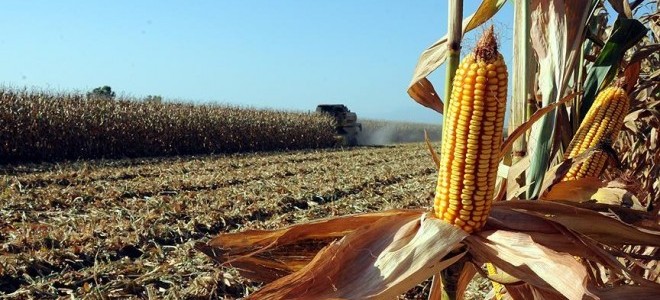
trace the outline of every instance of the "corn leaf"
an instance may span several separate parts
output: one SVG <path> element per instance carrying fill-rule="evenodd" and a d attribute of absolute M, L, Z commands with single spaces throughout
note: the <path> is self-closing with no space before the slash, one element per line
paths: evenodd
<path fill-rule="evenodd" d="M 569 299 L 581 299 L 592 294 L 587 290 L 587 271 L 571 254 L 557 252 L 538 243 L 527 233 L 498 230 L 496 231 L 484 231 L 468 237 L 464 240 L 470 247 L 470 251 L 482 260 L 489 261 L 509 274 L 537 287 L 547 290 L 555 290 Z"/>
<path fill-rule="evenodd" d="M 629 95 L 630 94 L 632 93 L 638 81 L 641 70 L 641 61 L 635 61 L 637 62 L 633 62 L 629 63 L 624 72 L 625 83 L 626 91 Z"/>
<path fill-rule="evenodd" d="M 295 225 L 273 231 L 251 230 L 243 232 L 223 234 L 216 237 L 205 244 L 199 243 L 195 245 L 196 249 L 206 254 L 221 264 L 228 264 L 238 269 L 244 277 L 261 282 L 269 282 L 299 270 L 312 260 L 318 251 L 333 241 L 339 239 L 361 227 L 378 221 L 382 219 L 397 216 L 404 217 L 417 216 L 423 212 L 419 210 L 390 210 L 382 212 L 347 216 L 330 219 L 323 219 L 303 224 Z"/>
<path fill-rule="evenodd" d="M 485 230 L 523 232 L 529 235 L 534 242 L 558 252 L 567 253 L 577 257 L 581 257 L 584 261 L 600 264 L 599 270 L 591 270 L 592 273 L 609 274 L 610 282 L 617 282 L 622 278 L 628 278 L 642 285 L 658 286 L 636 273 L 629 270 L 614 256 L 626 257 L 630 256 L 614 248 L 602 248 L 602 241 L 594 240 L 585 233 L 555 221 L 554 217 L 558 215 L 569 215 L 576 212 L 564 211 L 559 211 L 551 209 L 554 205 L 544 201 L 533 203 L 526 201 L 507 201 L 509 202 L 498 203 L 494 207 Z M 589 220 L 592 224 L 599 224 L 597 219 L 610 217 L 600 216 Z M 598 288 L 607 286 L 606 281 L 598 281 Z M 531 209 L 514 208 L 521 205 L 525 206 Z M 622 234 L 621 231 L 614 234 Z M 527 281 L 523 276 L 522 280 Z M 634 213 L 639 215 L 638 211 Z"/>
<path fill-rule="evenodd" d="M 616 157 L 615 150 L 607 143 L 601 143 L 586 150 L 577 156 L 563 160 L 562 162 L 550 169 L 545 175 L 541 187 L 541 197 L 544 197 L 547 192 L 555 185 L 563 180 L 570 169 L 574 166 L 584 162 L 597 152 L 602 152 L 608 155 L 608 157 Z M 618 163 L 618 158 L 611 158 L 617 163 Z"/>
<path fill-rule="evenodd" d="M 660 293 L 660 289 L 656 286 L 632 286 L 625 285 L 621 286 L 617 286 L 608 288 L 599 289 L 595 289 L 590 288 L 591 291 L 602 300 L 610 300 L 633 299 L 653 299 L 657 298 Z"/>
<path fill-rule="evenodd" d="M 628 244 L 654 246 L 660 246 L 660 228 L 652 229 L 643 228 L 622 222 L 622 221 L 589 209 L 581 208 L 563 203 L 559 203 L 548 201 L 540 201 L 536 203 L 525 201 L 505 201 L 496 204 L 504 203 L 508 207 L 514 209 L 522 209 L 533 214 L 561 224 L 570 229 L 585 235 L 602 243 L 610 245 L 624 245 Z M 644 213 L 637 211 L 636 213 L 640 218 L 644 218 Z"/>
<path fill-rule="evenodd" d="M 477 268 L 474 264 L 470 263 L 466 263 L 460 273 L 458 281 L 456 285 L 456 290 L 457 300 L 461 300 L 464 299 L 465 292 L 467 289 L 470 282 L 474 277 L 477 273 Z"/>
<path fill-rule="evenodd" d="M 408 215 L 393 215 L 362 227 L 338 241 L 332 243 L 322 250 L 318 254 L 310 263 L 298 271 L 273 282 L 249 297 L 249 299 L 392 299 L 459 260 L 466 252 L 447 256 L 452 250 L 456 250 L 467 235 L 464 231 L 437 219 L 427 218 L 423 215 L 412 216 Z"/>
<path fill-rule="evenodd" d="M 442 101 L 435 90 L 432 84 L 426 77 L 420 79 L 414 84 L 410 86 L 407 92 L 411 98 L 412 98 L 420 104 L 442 114 L 444 109 L 444 105 Z"/>
<path fill-rule="evenodd" d="M 504 142 L 501 148 L 499 155 L 499 159 L 501 160 L 511 148 L 514 142 L 519 138 L 536 123 L 539 119 L 555 109 L 558 106 L 574 98 L 579 93 L 571 93 L 560 100 L 538 110 L 525 122 L 516 128 L 507 138 Z"/>
<path fill-rule="evenodd" d="M 536 287 L 529 284 L 516 284 L 514 285 L 506 285 L 507 293 L 515 300 L 535 299 L 552 300 L 563 300 L 566 298 L 559 293 L 554 291 L 544 290 Z"/>
<path fill-rule="evenodd" d="M 434 149 L 428 136 L 428 134 L 426 130 L 424 132 L 424 137 L 426 145 L 430 153 L 436 167 L 436 169 L 439 169 L 440 167 L 440 160 L 438 156 L 436 151 Z"/>
<path fill-rule="evenodd" d="M 539 61 L 539 88 L 542 98 L 542 105 L 546 106 L 559 100 L 566 92 L 566 88 L 581 48 L 587 17 L 596 1 L 569 0 L 543 1 L 533 0 L 530 6 L 532 11 L 531 18 L 531 30 L 532 46 Z M 555 127 L 555 119 L 556 111 L 553 111 L 542 117 L 533 127 L 530 135 L 528 152 L 531 158 L 531 165 L 526 178 L 530 188 L 527 192 L 528 199 L 534 199 L 540 195 L 542 179 L 549 165 L 551 149 L 553 142 L 553 131 Z"/>
<path fill-rule="evenodd" d="M 619 18 L 614 22 L 612 33 L 593 65 L 589 68 L 584 86 L 585 91 L 583 100 L 580 107 L 580 116 L 585 116 L 594 101 L 598 91 L 606 86 L 615 76 L 624 54 L 629 49 L 645 36 L 648 30 L 642 23 L 634 19 Z"/>
<path fill-rule="evenodd" d="M 544 195 L 539 199 L 548 201 L 557 200 L 562 200 L 574 202 L 583 202 L 591 200 L 591 196 L 600 188 L 607 185 L 599 179 L 594 177 L 587 177 L 585 178 L 581 178 L 577 180 L 559 182 L 552 186 L 552 188 Z"/>
<path fill-rule="evenodd" d="M 541 197 L 542 200 L 549 201 L 565 201 L 581 203 L 591 201 L 598 203 L 621 206 L 638 210 L 645 210 L 628 186 L 617 181 L 603 182 L 597 178 L 591 177 L 568 181 L 563 181 L 554 185 L 550 191 Z"/>

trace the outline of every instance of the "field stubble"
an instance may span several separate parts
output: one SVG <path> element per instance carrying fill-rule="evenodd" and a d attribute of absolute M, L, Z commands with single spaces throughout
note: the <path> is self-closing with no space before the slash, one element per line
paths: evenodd
<path fill-rule="evenodd" d="M 17 166 L 3 169 L 0 206 L 0 295 L 36 298 L 56 298 L 70 294 L 94 298 L 117 297 L 234 298 L 242 296 L 257 288 L 259 284 L 242 279 L 234 269 L 219 266 L 192 248 L 195 242 L 204 242 L 218 233 L 252 229 L 270 229 L 324 217 L 396 208 L 429 207 L 432 200 L 436 173 L 427 150 L 423 144 L 406 144 L 390 147 L 367 147 L 348 150 L 331 150 L 221 156 L 209 156 L 138 160 L 102 161 Z M 407 298 L 424 292 L 421 286 Z"/>

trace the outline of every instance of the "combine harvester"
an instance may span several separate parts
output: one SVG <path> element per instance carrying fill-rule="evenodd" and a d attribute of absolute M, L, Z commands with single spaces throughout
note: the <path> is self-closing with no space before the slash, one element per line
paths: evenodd
<path fill-rule="evenodd" d="M 358 135 L 362 130 L 362 124 L 357 122 L 357 117 L 356 113 L 352 112 L 343 104 L 322 104 L 317 106 L 316 111 L 318 113 L 324 113 L 329 115 L 335 119 L 337 137 L 341 142 L 342 145 L 347 146 L 358 146 Z"/>

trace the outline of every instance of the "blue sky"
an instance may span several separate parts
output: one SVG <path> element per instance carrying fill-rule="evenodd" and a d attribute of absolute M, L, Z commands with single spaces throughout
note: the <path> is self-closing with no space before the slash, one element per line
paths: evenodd
<path fill-rule="evenodd" d="M 55 91 L 85 91 L 108 84 L 119 94 L 142 97 L 153 93 L 170 99 L 305 111 L 313 110 L 318 103 L 344 103 L 360 117 L 421 122 L 439 122 L 439 115 L 417 104 L 407 96 L 406 90 L 419 54 L 428 46 L 446 33 L 447 5 L 443 0 L 404 1 L 348 0 L 324 1 L 4 1 L 0 28 L 4 29 L 0 37 L 0 84 L 17 88 L 25 87 Z M 510 66 L 513 6 L 507 3 L 492 23 L 496 26 L 503 51 Z M 444 69 L 431 77 L 441 95 Z M 480 1 L 465 1 L 465 15 L 472 13 Z M 464 51 L 472 47 L 476 38 L 473 34 L 466 37 Z"/>

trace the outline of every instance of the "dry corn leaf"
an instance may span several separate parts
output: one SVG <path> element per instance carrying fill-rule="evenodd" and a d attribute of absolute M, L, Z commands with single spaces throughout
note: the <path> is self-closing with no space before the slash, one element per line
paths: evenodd
<path fill-rule="evenodd" d="M 564 300 L 565 298 L 560 294 L 553 291 L 544 290 L 531 285 L 524 283 L 526 284 L 506 285 L 507 294 L 508 293 L 504 299 L 516 299 L 520 300 L 529 299 L 557 300 Z"/>
<path fill-rule="evenodd" d="M 630 191 L 624 188 L 619 187 L 615 186 L 605 186 L 607 187 L 599 188 L 590 198 L 598 203 L 613 205 L 622 206 L 633 209 L 639 210 L 643 210 L 645 209 L 641 204 L 635 195 Z"/>
<path fill-rule="evenodd" d="M 456 286 L 456 290 L 457 300 L 461 300 L 464 299 L 465 292 L 467 289 L 470 282 L 474 277 L 477 273 L 477 268 L 474 264 L 470 263 L 466 263 L 460 273 Z"/>
<path fill-rule="evenodd" d="M 592 294 L 587 290 L 588 275 L 584 266 L 568 253 L 560 253 L 535 242 L 533 238 L 527 233 L 498 230 L 496 231 L 486 230 L 470 236 L 465 239 L 466 244 L 470 246 L 470 251 L 478 260 L 491 262 L 509 274 L 537 287 L 548 290 L 556 290 L 568 299 L 581 299 Z"/>
<path fill-rule="evenodd" d="M 423 215 L 413 216 L 406 214 L 392 216 L 364 226 L 325 248 L 304 268 L 272 283 L 250 296 L 251 299 L 392 299 L 460 259 L 465 252 L 448 257 L 444 257 L 452 250 L 456 250 L 467 235 L 464 231 L 437 219 L 427 218 Z M 433 249 L 433 251 L 420 251 L 420 249 Z"/>
<path fill-rule="evenodd" d="M 426 129 L 424 132 L 425 143 L 430 153 L 436 167 L 436 169 L 438 169 L 439 171 L 440 165 L 440 160 L 438 156 L 436 151 L 435 151 L 429 138 Z"/>
<path fill-rule="evenodd" d="M 575 157 L 565 159 L 562 162 L 555 166 L 546 173 L 542 183 L 541 194 L 540 198 L 544 198 L 549 191 L 557 184 L 563 180 L 570 169 L 575 165 L 582 163 L 598 151 L 605 152 L 609 157 L 616 156 L 616 153 L 608 143 L 604 142 L 588 149 Z M 614 158 L 612 159 L 618 162 L 618 158 Z"/>
<path fill-rule="evenodd" d="M 509 168 L 509 172 L 506 177 L 513 180 L 507 180 L 507 200 L 513 199 L 519 195 L 523 191 L 527 189 L 527 186 L 521 187 L 518 181 L 513 179 L 517 178 L 529 167 L 530 163 L 529 156 L 524 156 L 523 158 L 514 164 Z M 519 190 L 523 190 L 517 193 L 515 192 Z"/>
<path fill-rule="evenodd" d="M 594 177 L 587 177 L 576 180 L 568 181 L 561 181 L 553 185 L 549 191 L 539 199 L 548 201 L 557 200 L 562 200 L 574 202 L 583 202 L 591 200 L 591 196 L 600 188 L 607 185 L 599 179 Z"/>
<path fill-rule="evenodd" d="M 644 228 L 626 223 L 606 215 L 588 209 L 582 208 L 566 203 L 560 203 L 548 201 L 508 201 L 494 204 L 494 212 L 497 205 L 505 204 L 510 209 L 521 209 L 533 214 L 563 225 L 568 228 L 591 238 L 605 244 L 614 246 L 630 244 L 637 245 L 660 246 L 660 228 L 657 224 L 654 228 Z M 642 218 L 645 213 L 637 211 L 635 214 Z"/>
<path fill-rule="evenodd" d="M 583 202 L 579 203 L 567 201 L 555 200 L 556 203 L 561 203 L 595 212 L 599 212 L 607 216 L 618 219 L 627 224 L 643 229 L 647 229 L 653 231 L 660 231 L 660 220 L 658 219 L 659 215 L 653 211 L 645 212 L 624 207 L 598 203 L 594 202 Z"/>
<path fill-rule="evenodd" d="M 409 88 L 407 92 L 410 97 L 420 104 L 424 106 L 432 109 L 437 112 L 441 114 L 443 113 L 444 106 L 443 102 L 438 95 L 434 88 L 432 84 L 426 77 L 420 79 L 412 85 Z"/>
<path fill-rule="evenodd" d="M 616 181 L 611 181 L 606 183 L 595 177 L 588 177 L 569 181 L 563 181 L 553 185 L 552 189 L 541 198 L 541 200 L 552 201 L 558 200 L 582 203 L 580 202 L 594 201 L 598 203 L 621 206 L 634 209 L 641 210 L 645 209 L 634 194 L 629 190 L 627 185 Z"/>
<path fill-rule="evenodd" d="M 558 223 L 550 221 L 546 215 L 536 214 L 526 211 L 510 210 L 507 202 L 499 207 L 500 213 L 494 217 L 500 219 L 504 214 L 509 216 L 506 223 L 492 221 L 489 230 L 500 230 L 518 232 L 524 232 L 530 236 L 534 242 L 558 252 L 568 253 L 573 256 L 580 257 L 589 264 L 598 264 L 599 268 L 588 268 L 594 289 L 608 287 L 614 284 L 620 284 L 620 280 L 628 278 L 639 284 L 656 288 L 660 291 L 660 286 L 647 280 L 640 275 L 632 272 L 614 256 L 625 257 L 630 256 L 613 248 L 607 251 L 601 247 L 600 243 L 582 235 Z M 545 223 L 551 226 L 541 230 L 522 230 L 524 224 Z M 537 202 L 540 206 L 544 206 L 546 202 Z M 546 221 L 538 220 L 538 218 L 546 218 Z M 598 281 L 601 276 L 604 280 Z"/>
<path fill-rule="evenodd" d="M 470 246 L 468 259 L 479 265 L 489 261 L 510 275 L 534 286 L 543 294 L 552 295 L 557 292 L 570 299 L 594 298 L 586 287 L 598 290 L 626 278 L 651 289 L 659 289 L 660 285 L 650 282 L 637 274 L 631 273 L 616 259 L 615 255 L 603 249 L 601 243 L 613 246 L 629 244 L 660 246 L 660 230 L 640 228 L 605 215 L 575 206 L 545 201 L 505 201 L 494 203 L 484 231 L 469 236 L 459 229 L 434 218 L 428 218 L 420 211 L 396 211 L 381 213 L 352 216 L 357 219 L 373 221 L 356 228 L 351 226 L 330 230 L 332 236 L 345 235 L 341 240 L 332 242 L 306 264 L 301 263 L 298 270 L 272 282 L 253 295 L 252 299 L 287 299 L 295 296 L 304 299 L 345 298 L 393 298 L 454 263 L 466 253 L 460 252 L 449 255 L 450 251 L 460 248 L 463 240 Z M 273 255 L 260 257 L 274 248 L 280 242 L 287 245 L 283 247 L 294 253 L 305 247 L 310 239 L 327 236 L 320 221 L 310 226 L 301 224 L 275 234 L 264 232 L 248 232 L 243 239 L 240 233 L 233 235 L 232 241 L 249 253 L 232 259 L 216 257 L 216 260 L 233 264 L 259 258 L 264 261 L 250 266 L 260 272 L 268 272 L 268 263 L 281 263 L 284 256 Z M 598 263 L 602 267 L 589 269 L 575 260 L 574 256 L 582 257 L 586 262 Z M 212 249 L 220 250 L 220 254 L 241 252 L 216 244 Z M 251 241 L 268 245 L 266 250 L 254 251 Z M 345 222 L 351 217 L 339 219 Z M 242 269 L 242 273 L 253 271 Z"/>
<path fill-rule="evenodd" d="M 408 88 L 408 94 L 417 102 L 426 107 L 429 107 L 442 114 L 442 101 L 435 91 L 431 82 L 425 78 L 446 61 L 448 51 L 447 48 L 448 35 L 445 35 L 422 53 L 415 68 L 412 80 Z M 506 0 L 483 0 L 475 13 L 463 20 L 463 33 L 470 31 L 488 20 L 502 7 Z"/>
<path fill-rule="evenodd" d="M 489 221 L 489 230 L 501 230 L 515 232 L 524 232 L 530 235 L 535 242 L 552 249 L 556 251 L 568 253 L 574 256 L 580 256 L 615 268 L 621 265 L 613 261 L 612 255 L 604 254 L 599 248 L 589 241 L 585 242 L 575 233 L 560 224 L 548 220 L 542 217 L 529 212 L 512 210 L 504 206 L 500 206 L 494 209 L 495 215 Z M 504 284 L 509 284 L 513 282 L 501 282 Z"/>
<path fill-rule="evenodd" d="M 625 82 L 626 82 L 625 86 L 627 94 L 629 94 L 630 95 L 633 91 L 639 78 L 639 77 L 641 70 L 641 61 L 636 61 L 638 62 L 633 62 L 628 65 L 625 69 L 624 74 Z"/>
<path fill-rule="evenodd" d="M 417 216 L 423 212 L 420 210 L 392 210 L 374 213 L 348 216 L 319 220 L 303 224 L 295 225 L 274 231 L 252 230 L 243 232 L 218 235 L 206 244 L 200 243 L 194 245 L 197 249 L 222 264 L 230 264 L 241 271 L 244 277 L 263 282 L 270 282 L 300 269 L 306 265 L 320 250 L 331 242 L 340 239 L 349 233 L 363 226 L 374 223 L 381 219 L 396 216 L 404 217 Z"/>
<path fill-rule="evenodd" d="M 632 299 L 636 299 L 640 300 L 645 299 L 656 299 L 660 293 L 657 287 L 647 286 L 632 286 L 624 285 L 622 286 L 617 286 L 608 288 L 600 289 L 589 289 L 597 296 L 602 300 L 611 300 Z"/>
<path fill-rule="evenodd" d="M 546 106 L 559 100 L 567 90 L 567 86 L 575 63 L 580 51 L 587 18 L 590 12 L 591 1 L 576 0 L 548 1 L 533 0 L 530 5 L 531 13 L 530 19 L 531 23 L 530 35 L 533 48 L 539 63 L 538 77 L 539 91 L 542 97 L 542 105 Z M 549 165 L 551 150 L 553 143 L 553 130 L 555 126 L 555 112 L 553 111 L 544 116 L 532 127 L 532 131 L 529 137 L 528 152 L 531 159 L 531 165 L 526 175 L 527 184 L 532 184 L 526 195 L 531 199 L 536 198 L 541 194 L 544 175 Z"/>

